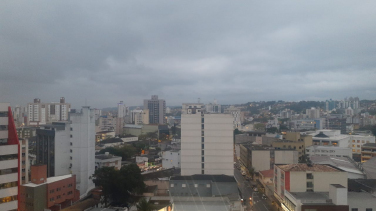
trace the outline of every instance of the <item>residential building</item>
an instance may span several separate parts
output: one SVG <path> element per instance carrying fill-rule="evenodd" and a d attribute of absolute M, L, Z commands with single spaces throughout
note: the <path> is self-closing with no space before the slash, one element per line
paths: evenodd
<path fill-rule="evenodd" d="M 286 191 L 290 192 L 329 192 L 329 188 L 331 184 L 339 184 L 347 188 L 347 172 L 333 166 L 324 164 L 308 164 L 301 163 L 297 164 L 286 164 L 288 165 L 280 164 L 274 166 L 274 195 L 282 204 L 285 199 L 285 195 Z"/>
<path fill-rule="evenodd" d="M 233 117 L 233 125 L 234 129 L 239 129 L 241 128 L 241 124 L 244 119 L 244 113 L 242 113 L 240 108 L 237 108 L 233 106 L 229 106 L 231 107 L 225 109 L 224 112 L 224 113 L 231 114 Z"/>
<path fill-rule="evenodd" d="M 361 161 L 362 163 L 367 161 L 373 157 L 376 157 L 376 143 L 367 143 L 361 146 Z"/>
<path fill-rule="evenodd" d="M 36 211 L 47 210 L 55 211 L 63 209 L 69 206 L 74 202 L 78 201 L 79 197 L 79 192 L 76 188 L 76 176 L 71 174 L 47 178 L 47 165 L 36 165 L 31 167 L 31 182 L 20 186 L 20 206 L 19 211 Z"/>
<path fill-rule="evenodd" d="M 20 146 L 21 160 L 20 158 L 21 174 L 20 172 L 21 178 L 21 184 L 24 184 L 29 182 L 30 165 L 29 158 L 29 147 L 28 140 L 26 139 L 19 139 Z"/>
<path fill-rule="evenodd" d="M 222 113 L 221 106 L 221 105 L 217 103 L 217 99 L 216 101 L 215 99 L 213 103 L 206 104 L 205 106 L 206 112 L 211 113 Z"/>
<path fill-rule="evenodd" d="M 129 118 L 129 108 L 122 102 L 124 101 L 120 101 L 120 103 L 118 103 L 118 108 L 116 122 L 115 132 L 117 135 L 122 134 L 123 131 L 122 130 L 127 118 Z"/>
<path fill-rule="evenodd" d="M 358 97 L 352 98 L 354 97 L 349 97 L 351 98 L 343 98 L 345 99 L 339 102 L 339 107 L 343 109 L 345 109 L 349 107 L 353 109 L 359 109 L 360 106 L 359 99 Z"/>
<path fill-rule="evenodd" d="M 366 177 L 366 176 L 361 167 L 350 157 L 337 157 L 323 156 L 315 155 L 310 157 L 310 161 L 314 164 L 328 164 L 344 171 L 347 172 L 349 180 L 350 179 L 362 179 Z"/>
<path fill-rule="evenodd" d="M 64 175 L 72 173 L 76 175 L 77 180 L 76 181 L 77 188 L 80 192 L 82 197 L 85 196 L 88 191 L 94 187 L 94 184 L 91 177 L 94 173 L 95 169 L 95 127 L 94 110 L 87 106 L 84 106 L 80 113 L 70 113 L 70 122 L 55 122 L 50 125 L 41 126 L 41 128 L 37 130 L 37 144 L 36 148 L 37 164 L 47 164 L 47 176 L 51 177 Z"/>
<path fill-rule="evenodd" d="M 313 107 L 310 109 L 306 109 L 306 114 L 307 118 L 312 119 L 316 119 L 320 118 L 320 109 L 318 109 Z"/>
<path fill-rule="evenodd" d="M 165 115 L 166 117 L 166 101 L 162 99 L 158 99 L 158 95 L 153 95 L 152 94 L 151 99 L 145 99 L 144 102 L 143 109 L 148 109 L 149 111 L 149 123 L 152 124 L 165 124 L 166 122 Z"/>
<path fill-rule="evenodd" d="M 326 100 L 326 111 L 330 111 L 337 108 L 337 101 L 333 101 L 331 98 L 330 100 Z"/>
<path fill-rule="evenodd" d="M 118 120 L 117 117 L 109 115 L 102 115 L 104 116 L 100 116 L 98 122 L 99 130 L 102 131 L 115 131 Z"/>
<path fill-rule="evenodd" d="M 18 170 L 26 165 L 25 161 L 21 161 L 20 152 L 20 144 L 17 136 L 16 129 L 10 105 L 9 103 L 0 103 L 0 197 L 2 201 L 0 204 L 0 210 L 9 211 L 18 210 L 18 203 L 19 193 L 18 186 L 21 182 L 22 173 Z"/>
<path fill-rule="evenodd" d="M 245 167 L 249 169 L 253 168 L 255 172 L 263 171 L 268 170 L 273 168 L 275 164 L 289 164 L 298 163 L 298 151 L 291 149 L 285 149 L 277 150 L 271 147 L 265 146 L 260 145 L 240 144 L 240 161 Z"/>
<path fill-rule="evenodd" d="M 36 136 L 36 129 L 39 127 L 30 127 L 26 126 L 16 127 L 18 137 L 21 139 L 31 138 L 32 137 Z"/>
<path fill-rule="evenodd" d="M 260 171 L 259 174 L 259 179 L 258 179 L 263 187 L 265 191 L 264 192 L 267 197 L 272 198 L 273 198 L 274 194 L 274 186 L 273 182 L 274 176 L 274 169 L 270 169 L 268 170 Z"/>
<path fill-rule="evenodd" d="M 26 125 L 27 121 L 27 108 L 22 106 L 17 105 L 16 105 L 13 110 L 12 108 L 13 116 L 15 123 L 16 127 L 23 126 L 21 125 Z"/>
<path fill-rule="evenodd" d="M 347 147 L 326 146 L 315 145 L 307 147 L 306 148 L 306 155 L 311 156 L 317 155 L 320 156 L 342 157 L 352 157 L 352 149 Z"/>
<path fill-rule="evenodd" d="M 229 114 L 211 114 L 203 112 L 204 104 L 183 104 L 182 109 L 181 132 L 181 175 L 208 174 L 221 174 L 233 176 L 234 172 L 234 157 L 233 152 L 234 148 L 233 139 L 233 116 Z"/>
<path fill-rule="evenodd" d="M 163 151 L 162 154 L 162 167 L 165 169 L 176 168 L 180 168 L 181 166 L 181 161 L 180 150 L 171 150 L 167 151 Z"/>
<path fill-rule="evenodd" d="M 280 111 L 280 115 L 279 113 L 280 118 L 290 118 L 292 117 L 294 113 L 293 111 L 289 109 L 287 109 Z"/>
<path fill-rule="evenodd" d="M 104 167 L 113 167 L 117 170 L 120 170 L 121 166 L 122 157 L 118 156 L 115 156 L 108 153 L 110 152 L 105 152 L 105 154 L 103 154 L 95 155 L 95 169 L 101 168 Z"/>
<path fill-rule="evenodd" d="M 348 116 L 353 116 L 354 114 L 354 110 L 350 107 L 346 109 L 345 110 L 345 115 Z"/>
<path fill-rule="evenodd" d="M 281 203 L 283 210 L 292 211 L 349 211 L 347 196 L 347 188 L 339 184 L 329 184 L 329 191 L 323 192 L 292 192 L 285 190 L 285 197 L 282 203 Z"/>
<path fill-rule="evenodd" d="M 278 149 L 292 149 L 298 151 L 298 156 L 300 157 L 305 154 L 305 150 L 307 146 L 312 146 L 312 136 L 308 135 L 303 135 L 298 132 L 287 132 L 284 136 L 282 140 L 274 141 L 272 144 L 273 148 Z"/>
<path fill-rule="evenodd" d="M 145 110 L 137 109 L 136 110 L 132 110 L 131 114 L 131 118 L 132 124 L 139 125 L 145 124 L 149 124 L 149 109 L 143 109 Z"/>
<path fill-rule="evenodd" d="M 71 105 L 70 104 L 65 102 L 65 98 L 61 97 L 59 103 L 51 102 L 53 103 L 42 103 L 40 99 L 36 98 L 33 103 L 28 103 L 27 110 L 28 108 L 27 125 L 37 126 L 40 125 L 47 124 L 58 121 L 67 121 L 68 119 L 68 113 L 70 110 Z"/>
<path fill-rule="evenodd" d="M 324 129 L 333 130 L 340 130 L 341 134 L 346 134 L 346 118 L 337 118 L 327 117 L 325 120 L 325 122 Z"/>

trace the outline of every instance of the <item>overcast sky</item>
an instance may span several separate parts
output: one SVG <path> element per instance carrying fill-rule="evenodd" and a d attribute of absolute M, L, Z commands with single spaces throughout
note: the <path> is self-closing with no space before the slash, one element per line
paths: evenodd
<path fill-rule="evenodd" d="M 340 99 L 351 96 L 358 96 L 362 99 L 376 99 L 376 1 L 240 1 L 203 0 L 175 1 L 154 0 L 70 1 L 34 1 L 2 0 L 0 4 L 0 102 L 9 102 L 13 105 L 30 103 L 34 98 L 39 98 L 44 102 L 58 101 L 63 95 L 75 109 L 86 103 L 96 108 L 113 107 L 122 99 L 128 105 L 142 105 L 142 101 L 154 94 L 166 100 L 167 105 L 179 105 L 183 102 L 196 102 L 199 96 L 204 103 L 217 99 L 219 103 L 226 104 L 265 100 L 311 100 Z"/>

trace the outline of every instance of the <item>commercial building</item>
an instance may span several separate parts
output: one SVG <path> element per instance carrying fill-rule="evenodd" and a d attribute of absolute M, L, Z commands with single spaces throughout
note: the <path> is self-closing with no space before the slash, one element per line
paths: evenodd
<path fill-rule="evenodd" d="M 101 168 L 104 167 L 113 167 L 118 170 L 120 170 L 121 166 L 122 157 L 116 156 L 109 154 L 109 152 L 105 152 L 105 154 L 103 154 L 95 155 L 95 169 Z"/>
<path fill-rule="evenodd" d="M 245 167 L 249 169 L 253 168 L 255 172 L 263 171 L 266 170 L 273 169 L 275 164 L 287 164 L 285 163 L 291 164 L 298 163 L 298 151 L 291 149 L 285 149 L 277 150 L 271 147 L 255 145 L 244 144 L 240 144 L 240 161 Z"/>
<path fill-rule="evenodd" d="M 37 130 L 37 144 L 36 148 L 37 164 L 47 164 L 47 176 L 49 177 L 65 175 L 72 173 L 76 175 L 77 188 L 83 196 L 91 189 L 95 187 L 91 177 L 94 173 L 95 169 L 95 126 L 94 111 L 87 106 L 84 106 L 80 113 L 70 113 L 70 122 L 57 122 L 50 125 L 46 125 Z"/>
<path fill-rule="evenodd" d="M 57 121 L 67 121 L 68 119 L 68 113 L 70 110 L 70 104 L 65 102 L 65 98 L 61 97 L 59 103 L 51 102 L 53 103 L 42 103 L 40 99 L 36 98 L 33 103 L 28 103 L 27 108 L 28 110 L 27 125 L 37 126 L 38 125 L 48 124 Z"/>
<path fill-rule="evenodd" d="M 19 193 L 18 186 L 21 182 L 21 174 L 20 169 L 26 165 L 21 159 L 20 154 L 20 144 L 17 136 L 16 129 L 11 110 L 9 103 L 0 103 L 0 202 L 0 210 L 9 211 L 16 211 L 18 208 L 18 203 Z"/>
<path fill-rule="evenodd" d="M 171 150 L 167 151 L 163 151 L 162 154 L 162 167 L 165 169 L 176 168 L 180 168 L 181 166 L 181 161 L 180 150 Z"/>
<path fill-rule="evenodd" d="M 324 129 L 333 130 L 339 130 L 341 134 L 346 134 L 346 118 L 328 117 L 325 120 Z"/>
<path fill-rule="evenodd" d="M 333 101 L 331 98 L 330 100 L 326 100 L 326 111 L 330 111 L 337 108 L 337 101 Z"/>
<path fill-rule="evenodd" d="M 362 163 L 367 161 L 373 157 L 376 157 L 376 143 L 367 143 L 361 146 L 361 161 Z"/>
<path fill-rule="evenodd" d="M 290 129 L 293 130 L 299 131 L 302 130 L 319 130 L 323 129 L 323 126 L 325 122 L 324 119 L 320 119 L 307 119 L 295 120 L 291 120 L 289 124 L 290 124 Z"/>
<path fill-rule="evenodd" d="M 274 170 L 274 195 L 282 204 L 285 199 L 285 192 L 329 192 L 329 188 L 331 184 L 339 184 L 347 188 L 347 172 L 335 167 L 330 165 L 320 164 L 312 164 L 312 165 L 300 163 L 301 164 L 292 164 L 282 165 L 284 164 L 275 165 Z"/>
<path fill-rule="evenodd" d="M 142 109 L 131 110 L 131 120 L 132 124 L 139 125 L 145 124 L 149 124 L 149 111 L 148 109 L 140 110 Z"/>
<path fill-rule="evenodd" d="M 203 111 L 204 108 L 203 104 L 183 104 L 182 109 L 181 134 L 181 175 L 208 174 L 215 174 L 234 175 L 234 159 L 233 128 L 233 116 L 230 114 L 210 114 Z"/>
<path fill-rule="evenodd" d="M 317 155 L 320 156 L 342 157 L 352 157 L 352 149 L 347 147 L 326 146 L 315 145 L 307 147 L 306 148 L 306 155 L 311 156 Z"/>
<path fill-rule="evenodd" d="M 300 157 L 305 154 L 305 150 L 307 146 L 312 146 L 312 136 L 308 135 L 302 135 L 298 132 L 288 132 L 283 136 L 283 140 L 274 141 L 272 144 L 273 148 L 278 149 L 292 149 L 298 151 L 298 156 Z"/>
<path fill-rule="evenodd" d="M 48 209 L 52 211 L 64 209 L 66 207 L 70 206 L 71 204 L 79 199 L 79 192 L 76 188 L 76 176 L 71 174 L 47 178 L 47 165 L 36 165 L 31 167 L 31 182 L 20 186 L 20 206 L 19 211 L 39 211 Z"/>
<path fill-rule="evenodd" d="M 100 131 L 115 131 L 117 123 L 118 122 L 117 117 L 108 115 L 102 115 L 104 116 L 100 116 L 99 119 L 98 126 Z"/>
<path fill-rule="evenodd" d="M 165 124 L 166 122 L 165 115 L 166 117 L 166 101 L 162 99 L 158 99 L 158 95 L 153 95 L 152 94 L 151 99 L 145 99 L 144 102 L 143 109 L 148 109 L 149 111 L 149 123 L 152 124 Z"/>

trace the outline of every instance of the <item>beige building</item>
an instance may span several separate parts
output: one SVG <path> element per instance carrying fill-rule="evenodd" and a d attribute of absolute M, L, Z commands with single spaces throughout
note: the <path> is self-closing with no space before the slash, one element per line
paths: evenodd
<path fill-rule="evenodd" d="M 298 132 L 287 132 L 285 136 L 284 134 L 283 140 L 276 141 L 272 143 L 273 148 L 278 149 L 292 149 L 298 151 L 298 156 L 300 157 L 305 154 L 305 148 L 309 146 L 312 146 L 312 136 L 308 135 L 302 135 Z"/>
<path fill-rule="evenodd" d="M 365 162 L 372 158 L 372 157 L 376 157 L 376 144 L 374 143 L 368 143 L 364 144 L 361 148 L 361 162 Z"/>
<path fill-rule="evenodd" d="M 57 121 L 67 121 L 68 119 L 68 113 L 70 110 L 71 105 L 69 103 L 65 103 L 65 98 L 61 97 L 59 102 L 46 103 L 42 103 L 40 99 L 36 98 L 37 99 L 34 99 L 33 103 L 29 103 L 27 107 L 28 113 L 27 121 L 27 125 L 33 125 L 33 126 L 46 124 L 51 123 Z"/>
<path fill-rule="evenodd" d="M 133 124 L 138 125 L 145 124 L 149 124 L 149 109 L 145 109 L 143 110 L 135 109 L 137 110 L 132 110 L 131 115 L 131 120 Z"/>
<path fill-rule="evenodd" d="M 282 203 L 285 198 L 285 191 L 292 192 L 329 192 L 329 188 L 331 184 L 339 184 L 347 188 L 348 178 L 347 172 L 333 166 L 325 164 L 317 164 L 309 165 L 301 163 L 299 164 L 275 165 L 274 170 L 274 194 L 277 199 Z"/>

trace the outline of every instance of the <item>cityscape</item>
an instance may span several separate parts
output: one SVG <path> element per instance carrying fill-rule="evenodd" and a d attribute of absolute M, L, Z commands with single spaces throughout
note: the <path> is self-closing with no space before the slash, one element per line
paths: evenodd
<path fill-rule="evenodd" d="M 187 1 L 158 0 L 96 1 L 90 0 L 38 1 L 4 0 L 0 2 L 0 211 L 376 211 L 376 5 L 376 1 L 293 1 L 227 1 L 223 0 Z"/>

